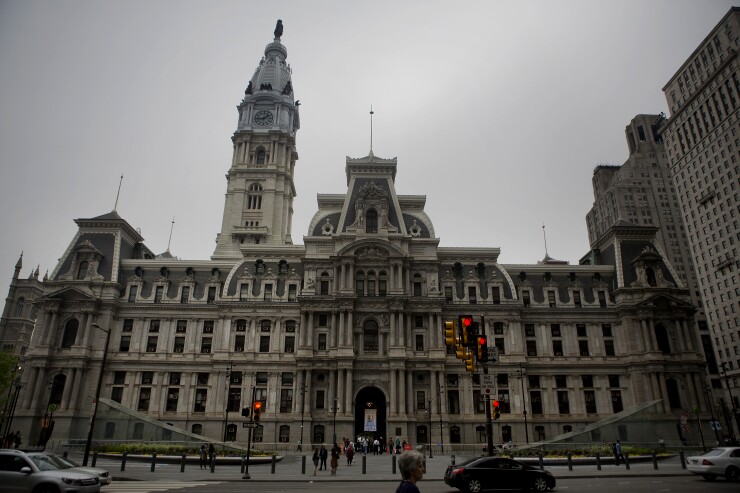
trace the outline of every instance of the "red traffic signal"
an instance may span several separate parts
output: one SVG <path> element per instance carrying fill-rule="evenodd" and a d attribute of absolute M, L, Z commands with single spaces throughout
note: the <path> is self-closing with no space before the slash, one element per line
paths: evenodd
<path fill-rule="evenodd" d="M 257 401 L 253 403 L 253 420 L 255 421 L 259 421 L 260 419 L 261 414 L 262 402 L 261 401 Z"/>
<path fill-rule="evenodd" d="M 492 403 L 493 408 L 492 412 L 493 416 L 493 419 L 496 420 L 500 419 L 500 402 L 497 400 L 493 400 Z"/>
<path fill-rule="evenodd" d="M 476 338 L 476 350 L 477 348 L 476 356 L 478 362 L 484 362 L 488 361 L 488 353 L 487 336 L 483 335 L 477 335 Z"/>
<path fill-rule="evenodd" d="M 460 337 L 463 346 L 469 346 L 475 342 L 471 337 L 473 334 L 473 330 L 474 324 L 472 315 L 462 315 L 458 317 L 459 323 L 459 327 Z"/>

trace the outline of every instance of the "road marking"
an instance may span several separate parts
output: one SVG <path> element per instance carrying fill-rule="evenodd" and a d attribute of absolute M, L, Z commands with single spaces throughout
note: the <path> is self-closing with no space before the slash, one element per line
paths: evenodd
<path fill-rule="evenodd" d="M 152 493 L 168 491 L 174 489 L 189 488 L 208 485 L 216 488 L 219 482 L 194 482 L 172 481 L 117 481 L 101 488 L 101 493 L 112 493 L 116 492 L 127 493 Z"/>

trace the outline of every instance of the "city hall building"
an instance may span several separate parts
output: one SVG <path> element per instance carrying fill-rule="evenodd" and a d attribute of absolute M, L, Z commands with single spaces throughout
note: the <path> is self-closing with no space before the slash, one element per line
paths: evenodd
<path fill-rule="evenodd" d="M 577 266 L 549 258 L 523 266 L 500 263 L 500 248 L 439 247 L 441 235 L 425 211 L 425 196 L 401 194 L 395 180 L 399 161 L 373 155 L 346 159 L 347 190 L 318 195 L 318 207 L 300 245 L 293 242 L 292 217 L 296 181 L 302 175 L 295 142 L 301 121 L 279 24 L 240 101 L 227 186 L 221 231 L 211 259 L 181 260 L 169 254 L 154 255 L 135 228 L 115 211 L 75 220 L 78 230 L 53 272 L 40 280 L 37 271 L 24 280 L 18 261 L 0 326 L 1 347 L 22 356 L 22 368 L 13 425 L 33 444 L 53 406 L 54 439 L 85 438 L 102 364 L 101 396 L 141 414 L 205 438 L 247 444 L 241 409 L 260 400 L 263 412 L 253 439 L 264 444 L 324 442 L 369 432 L 380 438 L 399 437 L 414 444 L 473 444 L 485 442 L 485 405 L 480 366 L 472 374 L 445 344 L 444 322 L 465 314 L 477 317 L 501 359 L 491 366 L 502 416 L 494 425 L 494 443 L 546 440 L 650 401 L 661 400 L 641 417 L 657 436 L 634 436 L 624 427 L 617 436 L 592 436 L 593 440 L 656 441 L 659 430 L 668 441 L 697 438 L 697 431 L 682 432 L 676 425 L 687 410 L 705 407 L 705 358 L 695 326 L 691 296 L 656 238 L 657 227 L 618 220 L 591 242 L 592 249 Z M 151 439 L 134 429 L 133 435 L 99 414 L 95 439 Z"/>

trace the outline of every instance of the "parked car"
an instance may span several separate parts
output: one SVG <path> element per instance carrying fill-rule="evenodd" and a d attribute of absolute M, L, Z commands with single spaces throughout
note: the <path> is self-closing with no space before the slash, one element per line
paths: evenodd
<path fill-rule="evenodd" d="M 477 493 L 487 490 L 511 490 L 532 489 L 541 493 L 556 486 L 556 479 L 551 473 L 505 457 L 479 457 L 464 462 L 458 465 L 452 465 L 447 468 L 444 478 L 446 484 L 469 493 Z"/>
<path fill-rule="evenodd" d="M 99 493 L 101 485 L 97 475 L 73 469 L 59 469 L 49 458 L 48 454 L 38 453 L 28 453 L 14 449 L 0 449 L 0 481 L 3 493 L 26 493 L 30 492 L 39 493 Z"/>
<path fill-rule="evenodd" d="M 740 481 L 740 447 L 718 447 L 698 456 L 691 456 L 687 458 L 687 469 L 692 473 L 703 476 L 707 481 L 711 481 L 715 480 L 717 476 L 723 476 L 729 481 Z"/>
<path fill-rule="evenodd" d="M 97 475 L 99 478 L 101 486 L 109 485 L 113 479 L 107 470 L 101 468 L 82 466 L 70 460 L 51 453 L 43 453 L 48 457 L 50 461 L 60 469 L 72 469 L 88 473 Z M 38 453 L 28 453 L 29 456 L 33 457 L 33 455 Z"/>

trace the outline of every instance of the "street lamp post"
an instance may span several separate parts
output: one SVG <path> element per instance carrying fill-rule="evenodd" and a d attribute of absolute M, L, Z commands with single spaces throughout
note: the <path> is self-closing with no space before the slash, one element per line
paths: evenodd
<path fill-rule="evenodd" d="M 336 425 L 337 405 L 338 399 L 334 397 L 333 402 L 333 437 L 332 444 L 336 444 Z"/>
<path fill-rule="evenodd" d="M 727 390 L 730 402 L 732 405 L 731 411 L 736 421 L 739 433 L 740 433 L 740 414 L 737 409 L 732 395 L 731 389 L 729 385 L 729 377 L 727 374 L 727 363 L 723 362 L 720 365 L 720 371 L 723 376 Z M 735 437 L 734 430 L 730 421 L 730 434 L 734 441 Z"/>
<path fill-rule="evenodd" d="M 523 410 L 525 433 L 526 443 L 529 443 L 528 431 L 527 416 L 526 399 L 524 387 L 524 378 L 526 375 L 526 370 L 522 368 L 522 364 L 519 362 L 517 371 L 521 384 L 521 390 L 522 396 Z"/>
<path fill-rule="evenodd" d="M 301 421 L 300 434 L 299 447 L 299 451 L 303 451 L 304 425 L 305 403 L 305 395 L 306 389 L 305 385 L 301 385 L 301 399 L 300 403 L 301 407 Z"/>
<path fill-rule="evenodd" d="M 14 387 L 20 387 L 17 383 L 17 372 L 21 370 L 22 367 L 17 363 L 12 371 L 12 375 L 11 382 L 8 387 L 8 394 L 6 398 L 5 405 L 2 414 L 0 418 L 0 430 L 3 430 L 3 425 L 6 424 L 6 420 L 8 416 L 12 407 L 11 402 L 11 393 Z M 2 437 L 7 436 L 7 432 L 2 432 Z"/>
<path fill-rule="evenodd" d="M 226 400 L 224 422 L 224 430 L 223 441 L 225 442 L 227 441 L 228 427 L 229 400 L 230 394 L 230 380 L 232 373 L 232 362 L 229 363 L 226 374 Z"/>
<path fill-rule="evenodd" d="M 107 357 L 109 342 L 111 333 L 111 329 L 104 329 L 96 323 L 92 323 L 90 327 L 99 329 L 106 332 L 106 337 L 102 361 L 96 391 L 94 404 L 87 437 L 83 460 L 83 466 L 87 466 L 91 447 L 94 428 L 102 384 L 103 376 L 105 368 Z"/>
<path fill-rule="evenodd" d="M 429 417 L 429 435 L 428 439 L 429 445 L 429 458 L 433 458 L 432 445 L 432 418 L 431 399 L 428 399 L 428 408 L 427 406 Z"/>
<path fill-rule="evenodd" d="M 440 397 L 438 402 L 440 431 L 440 436 L 441 454 L 444 455 L 443 425 L 442 414 L 442 400 L 444 397 L 444 387 L 440 385 Z"/>

